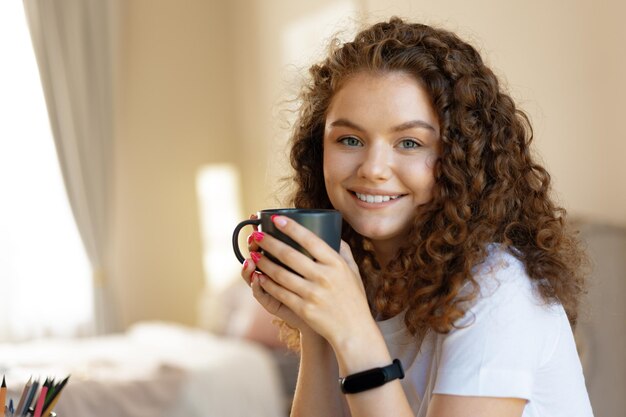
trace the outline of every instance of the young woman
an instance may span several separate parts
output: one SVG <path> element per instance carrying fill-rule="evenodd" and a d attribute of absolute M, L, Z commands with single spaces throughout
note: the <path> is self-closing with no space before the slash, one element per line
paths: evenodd
<path fill-rule="evenodd" d="M 242 275 L 260 304 L 285 322 L 301 352 L 299 377 L 292 409 L 293 416 L 426 416 L 431 417 L 592 416 L 571 329 L 584 282 L 580 270 L 582 254 L 565 226 L 565 212 L 550 199 L 550 175 L 533 160 L 529 146 L 533 135 L 527 118 L 502 89 L 475 49 L 450 32 L 393 18 L 360 32 L 353 41 L 335 47 L 323 63 L 311 67 L 311 82 L 302 90 L 302 104 L 292 139 L 291 159 L 296 187 L 292 202 L 295 207 L 336 208 L 344 218 L 343 242 L 339 254 L 294 221 L 278 216 L 274 224 L 309 251 L 315 261 L 261 232 L 252 233 L 251 256 L 244 264 Z M 260 248 L 273 254 L 297 273 L 286 270 L 259 254 Z"/>

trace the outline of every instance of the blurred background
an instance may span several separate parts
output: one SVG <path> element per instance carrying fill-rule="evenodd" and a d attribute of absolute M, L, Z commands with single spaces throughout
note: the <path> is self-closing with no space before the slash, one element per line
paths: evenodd
<path fill-rule="evenodd" d="M 222 213 L 232 222 L 266 207 L 281 205 L 277 179 L 289 172 L 285 157 L 294 95 L 311 62 L 322 57 L 332 35 L 349 38 L 360 25 L 393 15 L 441 26 L 457 32 L 478 47 L 521 107 L 528 112 L 535 127 L 535 149 L 553 176 L 556 195 L 573 216 L 626 226 L 626 136 L 623 129 L 626 62 L 626 30 L 620 21 L 623 7 L 620 2 L 526 2 L 515 4 L 493 1 L 335 1 L 295 2 L 276 0 L 254 1 L 199 1 L 135 0 L 116 4 L 109 22 L 112 79 L 111 158 L 106 173 L 109 184 L 106 212 L 109 217 L 111 264 L 106 276 L 117 304 L 117 324 L 121 329 L 138 320 L 156 318 L 191 324 L 198 320 L 197 299 L 207 280 L 203 265 L 202 215 L 197 186 L 199 170 L 216 165 L 234 169 L 234 189 L 216 191 L 208 198 L 214 205 L 233 204 L 220 198 L 236 199 L 236 214 Z M 4 138 L 19 139 L 19 129 Z M 228 263 L 237 263 L 228 251 Z"/>
<path fill-rule="evenodd" d="M 625 259 L 626 199 L 626 135 L 623 130 L 626 90 L 625 6 L 622 1 L 496 1 L 318 0 L 313 2 L 278 0 L 209 0 L 47 1 L 26 0 L 1 5 L 0 132 L 0 292 L 7 301 L 0 304 L 0 341 L 12 343 L 57 336 L 89 336 L 124 332 L 141 322 L 158 321 L 211 330 L 223 326 L 220 308 L 238 278 L 239 266 L 230 248 L 230 233 L 236 223 L 262 208 L 279 207 L 284 194 L 279 178 L 289 174 L 286 145 L 298 88 L 310 65 L 323 57 L 330 38 L 350 39 L 361 26 L 393 15 L 453 30 L 475 46 L 534 124 L 536 153 L 552 175 L 555 196 L 590 236 L 611 241 L 609 248 L 594 249 L 614 262 Z M 600 302 L 621 304 L 625 294 L 623 264 L 609 268 L 613 287 L 605 287 Z M 623 310 L 600 316 L 587 309 L 587 321 L 599 320 L 624 335 Z M 623 337 L 617 342 L 617 365 L 623 366 L 626 343 Z M 626 384 L 626 371 L 618 371 L 610 384 Z"/>
<path fill-rule="evenodd" d="M 626 226 L 626 135 L 622 126 L 626 93 L 626 29 L 620 20 L 626 10 L 621 2 L 604 2 L 392 1 L 192 1 L 127 1 L 120 9 L 118 78 L 115 101 L 116 127 L 113 190 L 115 273 L 111 274 L 120 308 L 120 324 L 127 325 L 138 320 L 155 317 L 193 324 L 198 317 L 194 301 L 204 285 L 196 177 L 199 169 L 208 164 L 232 164 L 238 171 L 240 214 L 246 217 L 262 208 L 280 205 L 276 200 L 277 178 L 286 174 L 285 145 L 288 135 L 288 108 L 299 77 L 305 76 L 309 63 L 322 56 L 330 37 L 337 32 L 348 38 L 361 23 L 397 15 L 455 30 L 479 47 L 488 62 L 501 77 L 521 107 L 529 113 L 535 128 L 536 150 L 554 178 L 555 193 L 573 215 Z M 229 204 L 214 197 L 214 204 Z"/>

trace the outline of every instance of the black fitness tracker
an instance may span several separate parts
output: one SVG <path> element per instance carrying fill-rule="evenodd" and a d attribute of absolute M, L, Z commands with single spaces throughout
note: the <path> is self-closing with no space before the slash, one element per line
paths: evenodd
<path fill-rule="evenodd" d="M 400 360 L 394 358 L 393 363 L 384 367 L 375 368 L 350 375 L 339 379 L 341 391 L 346 394 L 350 394 L 357 393 L 381 386 L 390 381 L 404 378 L 404 371 Z"/>

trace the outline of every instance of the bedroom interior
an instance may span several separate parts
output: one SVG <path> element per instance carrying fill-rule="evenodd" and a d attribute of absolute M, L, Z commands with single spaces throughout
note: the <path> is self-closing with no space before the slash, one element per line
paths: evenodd
<path fill-rule="evenodd" d="M 286 416 L 297 370 L 297 356 L 283 349 L 271 318 L 257 308 L 239 276 L 239 265 L 230 248 L 230 233 L 237 222 L 262 208 L 280 206 L 285 189 L 281 178 L 289 172 L 285 151 L 297 83 L 337 29 L 394 15 L 448 27 L 477 43 L 491 65 L 506 76 L 507 87 L 533 121 L 536 150 L 552 175 L 554 189 L 588 248 L 593 264 L 588 295 L 575 333 L 595 416 L 610 417 L 626 413 L 626 229 L 626 135 L 621 127 L 626 93 L 626 51 L 622 45 L 626 30 L 621 20 L 626 7 L 618 1 L 601 3 L 532 0 L 517 4 L 493 1 L 323 0 L 302 3 L 283 0 L 189 0 L 183 3 L 170 0 L 97 1 L 65 0 L 25 0 L 19 8 L 31 39 L 43 88 L 63 180 L 79 232 L 62 230 L 59 234 L 79 234 L 86 253 L 82 284 L 93 303 L 75 297 L 64 304 L 70 318 L 73 311 L 89 312 L 63 330 L 47 324 L 21 334 L 10 328 L 24 325 L 6 302 L 0 306 L 0 373 L 5 374 L 13 399 L 30 376 L 72 376 L 56 408 L 57 416 Z M 0 275 L 6 271 L 12 243 L 0 236 Z M 8 274 L 0 279 L 0 294 L 17 285 Z M 13 181 L 10 171 L 0 169 L 2 189 Z M 27 294 L 43 290 L 26 287 Z M 1 141 L 9 136 L 0 130 Z"/>

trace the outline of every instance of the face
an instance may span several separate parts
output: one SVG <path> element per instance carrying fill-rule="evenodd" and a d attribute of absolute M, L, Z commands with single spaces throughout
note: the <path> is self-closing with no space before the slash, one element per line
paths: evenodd
<path fill-rule="evenodd" d="M 434 169 L 440 150 L 440 126 L 429 96 L 423 87 L 410 75 L 400 72 L 382 74 L 360 73 L 348 79 L 332 98 L 326 117 L 324 137 L 324 179 L 330 201 L 357 233 L 372 240 L 377 253 L 381 250 L 392 253 L 402 244 L 418 208 L 431 200 L 434 183 Z"/>

